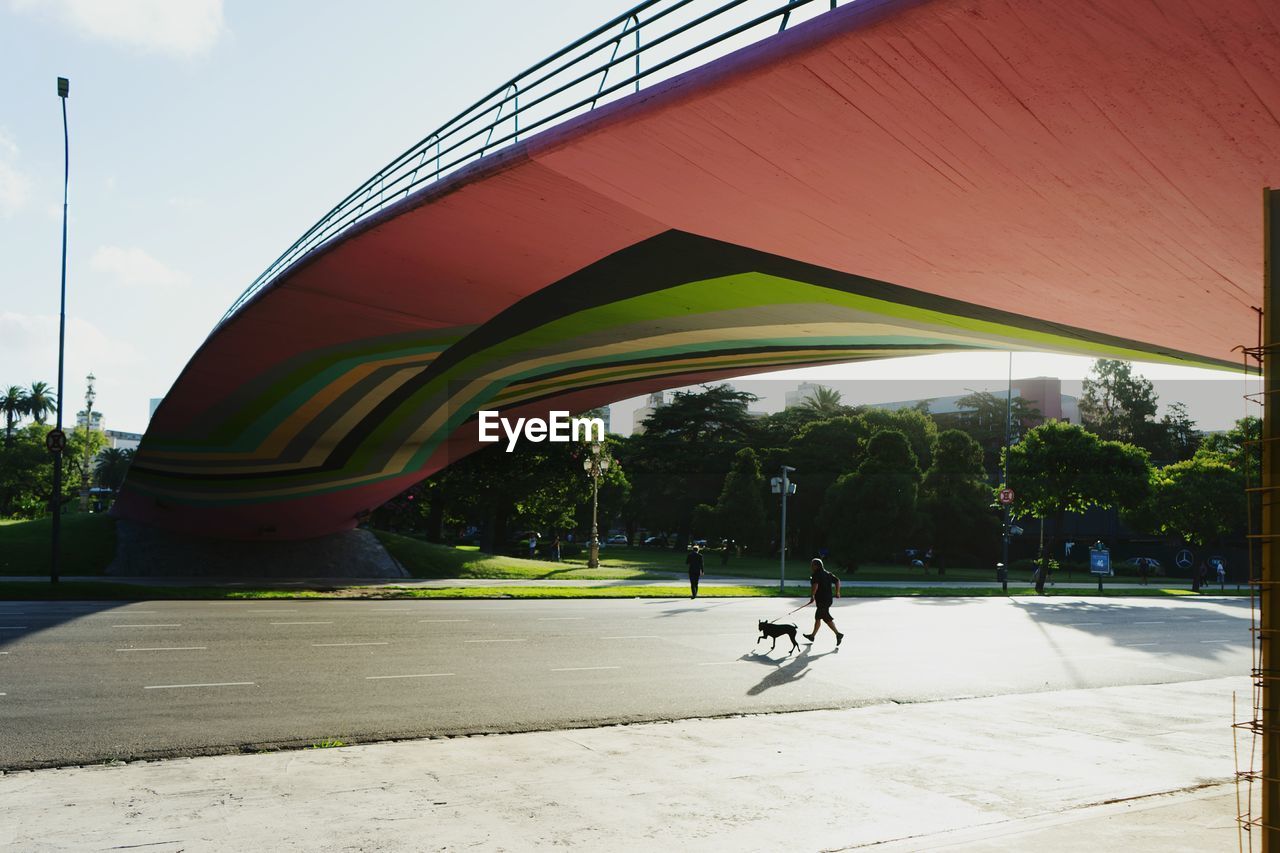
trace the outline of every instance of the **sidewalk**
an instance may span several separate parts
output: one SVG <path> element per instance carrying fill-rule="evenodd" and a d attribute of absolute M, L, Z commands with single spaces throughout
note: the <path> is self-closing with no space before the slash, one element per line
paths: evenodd
<path fill-rule="evenodd" d="M 244 849 L 305 850 L 519 850 L 557 848 L 592 850 L 845 850 L 874 846 L 877 851 L 1211 851 L 1237 850 L 1232 750 L 1232 690 L 1248 700 L 1246 677 L 1177 684 L 1106 688 L 851 709 L 362 745 L 343 748 L 13 773 L 0 776 L 0 798 L 10 819 L 0 824 L 0 848 L 30 851 L 140 847 L 158 851 Z"/>

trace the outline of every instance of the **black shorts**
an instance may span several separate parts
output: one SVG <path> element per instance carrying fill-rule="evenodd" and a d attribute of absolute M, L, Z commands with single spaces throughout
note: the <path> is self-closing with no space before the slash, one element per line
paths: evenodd
<path fill-rule="evenodd" d="M 820 619 L 827 619 L 831 618 L 830 609 L 832 602 L 828 601 L 817 600 L 815 603 L 816 608 L 815 613 L 815 618 Z"/>

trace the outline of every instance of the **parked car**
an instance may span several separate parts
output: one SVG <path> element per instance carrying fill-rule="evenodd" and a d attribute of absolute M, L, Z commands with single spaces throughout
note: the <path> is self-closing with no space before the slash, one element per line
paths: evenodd
<path fill-rule="evenodd" d="M 621 534 L 616 534 L 608 537 L 606 541 L 608 545 L 617 545 L 626 546 L 630 544 L 626 536 Z"/>
<path fill-rule="evenodd" d="M 668 547 L 668 542 L 666 536 L 648 536 L 642 540 L 641 547 L 650 548 L 664 548 Z"/>

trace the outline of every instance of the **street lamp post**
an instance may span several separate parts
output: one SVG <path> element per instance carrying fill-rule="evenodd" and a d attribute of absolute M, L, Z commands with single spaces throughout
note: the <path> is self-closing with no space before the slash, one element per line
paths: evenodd
<path fill-rule="evenodd" d="M 780 573 L 780 593 L 785 592 L 785 578 L 787 543 L 787 497 L 794 490 L 794 486 L 789 479 L 789 473 L 796 471 L 794 467 L 783 465 L 781 469 L 781 477 L 774 479 L 775 491 L 781 491 Z"/>
<path fill-rule="evenodd" d="M 86 377 L 87 387 L 85 396 L 86 406 L 85 415 L 84 452 L 85 456 L 81 460 L 81 479 L 80 508 L 82 512 L 88 511 L 89 507 L 90 472 L 88 467 L 93 463 L 89 457 L 92 423 L 93 405 L 96 400 L 96 393 L 94 385 L 96 378 L 92 372 Z"/>
<path fill-rule="evenodd" d="M 596 442 L 591 445 L 590 455 L 584 460 L 583 465 L 592 480 L 592 522 L 591 539 L 589 550 L 588 568 L 599 568 L 598 507 L 598 488 L 600 475 L 611 467 L 611 460 L 600 443 Z"/>
<path fill-rule="evenodd" d="M 67 121 L 66 100 L 69 94 L 69 79 L 57 77 L 57 92 L 61 101 L 64 130 L 64 192 L 62 242 L 58 371 L 56 402 L 56 434 L 62 435 L 62 410 L 65 338 L 66 274 L 69 168 L 69 134 Z M 60 541 L 60 530 L 63 450 L 61 439 L 52 446 L 54 461 L 54 472 L 51 569 L 50 579 L 53 584 L 59 583 Z"/>
<path fill-rule="evenodd" d="M 1008 355 L 1008 382 L 1007 386 L 1004 449 L 1002 456 L 1001 489 L 1008 489 L 1008 481 L 1007 456 L 1010 444 L 1011 422 L 1012 372 L 1012 350 Z M 1001 565 L 1007 570 L 1009 563 L 1010 526 L 1010 503 L 1004 502 L 1003 507 L 1002 532 L 1002 552 Z"/>

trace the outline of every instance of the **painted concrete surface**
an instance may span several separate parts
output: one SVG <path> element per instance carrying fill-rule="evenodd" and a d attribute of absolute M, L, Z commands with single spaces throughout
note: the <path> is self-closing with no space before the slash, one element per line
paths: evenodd
<path fill-rule="evenodd" d="M 1247 707 L 1248 679 L 1226 678 L 1177 684 L 1104 688 L 799 713 L 375 744 L 341 748 L 13 773 L 0 776 L 0 848 L 35 851 L 145 847 L 149 850 L 519 850 L 560 848 L 591 850 L 835 850 L 877 845 L 877 850 L 1236 850 L 1232 693 Z"/>

